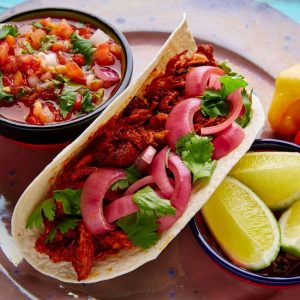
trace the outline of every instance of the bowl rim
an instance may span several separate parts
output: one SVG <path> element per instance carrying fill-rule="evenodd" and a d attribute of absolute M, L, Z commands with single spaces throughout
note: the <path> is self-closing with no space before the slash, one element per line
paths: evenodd
<path fill-rule="evenodd" d="M 215 262 L 226 270 L 233 274 L 230 275 L 236 275 L 238 279 L 250 281 L 259 284 L 276 287 L 285 286 L 290 286 L 295 285 L 300 283 L 300 276 L 286 277 L 269 277 L 257 274 L 247 270 L 241 268 L 232 263 L 228 260 L 224 258 L 215 251 L 209 244 L 202 235 L 197 222 L 195 215 L 189 223 L 191 229 L 195 238 L 202 248 Z M 300 146 L 293 143 L 281 140 L 273 139 L 256 139 L 251 146 L 250 150 L 258 150 L 269 149 L 274 150 L 300 152 Z"/>
<path fill-rule="evenodd" d="M 8 24 L 10 20 L 17 18 L 30 13 L 46 13 L 50 11 L 55 11 L 59 12 L 63 11 L 81 15 L 94 20 L 95 22 L 100 23 L 111 32 L 115 34 L 120 43 L 123 50 L 126 69 L 125 67 L 124 76 L 115 94 L 104 103 L 98 107 L 92 112 L 78 118 L 62 122 L 53 123 L 42 125 L 34 125 L 20 122 L 10 119 L 3 118 L 0 114 L 0 124 L 6 125 L 12 128 L 31 131 L 46 132 L 51 131 L 57 128 L 66 128 L 75 126 L 90 119 L 93 120 L 100 113 L 109 105 L 124 91 L 129 84 L 132 76 L 133 70 L 133 56 L 132 51 L 128 42 L 123 33 L 108 21 L 100 17 L 95 14 L 92 14 L 84 10 L 80 10 L 62 7 L 42 7 L 44 8 L 30 9 L 26 9 L 14 14 L 0 18 L 0 22 L 5 23 L 6 21 Z"/>

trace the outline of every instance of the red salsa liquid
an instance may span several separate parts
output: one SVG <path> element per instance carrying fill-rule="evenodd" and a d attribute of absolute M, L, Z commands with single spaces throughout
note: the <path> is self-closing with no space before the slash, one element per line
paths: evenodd
<path fill-rule="evenodd" d="M 90 113 L 112 96 L 117 89 L 122 78 L 122 65 L 123 53 L 121 47 L 109 36 L 99 29 L 92 28 L 89 24 L 83 24 L 63 19 L 48 19 L 32 20 L 12 25 L 7 24 L 0 29 L 0 116 L 19 122 L 37 125 L 67 121 Z"/>

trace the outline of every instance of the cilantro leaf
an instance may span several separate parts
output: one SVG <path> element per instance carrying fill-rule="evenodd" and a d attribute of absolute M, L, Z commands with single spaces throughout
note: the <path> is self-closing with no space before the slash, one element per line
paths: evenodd
<path fill-rule="evenodd" d="M 62 221 L 49 233 L 44 242 L 45 244 L 53 242 L 54 239 L 58 229 L 63 234 L 67 233 L 70 229 L 74 229 L 77 225 L 78 219 L 74 218 L 67 218 Z"/>
<path fill-rule="evenodd" d="M 236 120 L 237 123 L 243 128 L 245 128 L 249 122 L 251 118 L 252 110 L 251 106 L 252 102 L 252 97 L 253 89 L 250 93 L 250 97 L 249 98 L 245 89 L 242 92 L 242 96 L 244 107 L 245 110 L 243 115 Z"/>
<path fill-rule="evenodd" d="M 111 190 L 114 191 L 118 190 L 119 189 L 124 189 L 128 188 L 128 187 L 139 179 L 141 178 L 141 174 L 139 170 L 135 167 L 137 166 L 132 165 L 125 170 L 126 176 L 126 178 L 125 179 L 121 179 L 117 181 L 112 185 Z"/>
<path fill-rule="evenodd" d="M 230 107 L 229 103 L 226 98 L 222 97 L 222 91 L 220 90 L 206 90 L 203 95 L 202 98 L 202 102 L 201 109 L 202 113 L 206 116 L 214 117 L 221 116 L 227 116 L 229 112 Z"/>
<path fill-rule="evenodd" d="M 136 192 L 133 197 L 133 201 L 137 204 L 139 208 L 141 213 L 145 214 L 150 215 L 154 212 L 157 217 L 161 217 L 167 215 L 175 215 L 176 211 L 177 210 L 173 207 L 172 207 L 169 200 L 163 199 L 157 195 L 153 189 L 150 186 L 146 186 L 146 187 Z"/>
<path fill-rule="evenodd" d="M 63 117 L 66 117 L 68 113 L 72 110 L 76 99 L 76 93 L 72 91 L 63 91 L 59 98 L 60 100 L 60 112 Z"/>
<path fill-rule="evenodd" d="M 20 46 L 21 44 L 22 48 L 25 48 L 22 50 L 22 54 L 33 54 L 34 52 L 34 50 L 29 42 L 25 40 L 21 40 L 23 41 L 20 41 Z"/>
<path fill-rule="evenodd" d="M 125 217 L 121 219 L 116 222 L 119 227 L 125 232 L 129 239 L 134 245 L 142 248 L 143 249 L 148 249 L 158 241 L 159 237 L 156 232 L 157 232 L 158 226 L 155 215 L 150 216 L 146 215 L 141 215 L 137 213 Z"/>
<path fill-rule="evenodd" d="M 135 193 L 133 197 L 133 201 L 138 205 L 139 209 L 137 213 L 127 216 L 121 219 L 116 222 L 119 227 L 123 230 L 134 245 L 146 249 L 150 247 L 156 243 L 159 238 L 157 231 L 158 227 L 157 218 L 162 216 L 171 215 L 175 215 L 176 209 L 172 207 L 169 200 L 163 199 L 159 197 L 151 187 L 148 186 Z"/>
<path fill-rule="evenodd" d="M 211 159 L 213 150 L 213 145 L 208 137 L 201 137 L 193 133 L 189 133 L 178 140 L 176 144 L 176 151 L 181 157 L 184 163 L 189 169 L 193 175 L 193 183 L 202 178 L 210 178 L 216 166 L 216 161 Z"/>
<path fill-rule="evenodd" d="M 219 78 L 222 85 L 221 90 L 206 90 L 202 96 L 202 104 L 201 109 L 202 113 L 206 116 L 214 117 L 221 116 L 227 116 L 229 112 L 230 108 L 229 103 L 227 99 L 228 95 L 239 88 L 243 88 L 247 86 L 247 82 L 241 77 L 237 76 L 234 77 L 226 75 Z"/>
<path fill-rule="evenodd" d="M 237 73 L 232 71 L 231 67 L 227 64 L 229 64 L 229 61 L 228 60 L 224 60 L 224 61 L 219 62 L 218 67 L 224 70 L 225 73 L 229 76 L 236 76 L 243 77 Z"/>
<path fill-rule="evenodd" d="M 220 77 L 220 81 L 222 85 L 222 90 L 221 88 L 222 93 L 222 97 L 226 98 L 228 95 L 239 88 L 245 88 L 248 84 L 243 78 L 239 77 L 234 77 L 226 75 Z"/>
<path fill-rule="evenodd" d="M 92 41 L 90 40 L 85 39 L 75 33 L 74 32 L 71 36 L 71 42 L 73 46 L 73 49 L 74 53 L 80 53 L 84 55 L 86 63 L 89 64 L 90 64 L 92 59 L 92 55 L 95 50 L 93 47 Z"/>
<path fill-rule="evenodd" d="M 93 93 L 93 96 L 97 98 L 97 102 L 98 104 L 102 102 L 104 95 L 104 90 L 105 89 L 101 88 L 99 90 Z"/>
<path fill-rule="evenodd" d="M 85 89 L 82 95 L 81 111 L 84 112 L 92 112 L 95 108 L 93 104 L 92 103 L 92 96 L 89 90 L 87 89 Z"/>
<path fill-rule="evenodd" d="M 32 22 L 32 26 L 33 26 L 38 29 L 42 29 L 43 27 L 43 25 L 41 23 L 37 22 Z"/>
<path fill-rule="evenodd" d="M 41 46 L 39 50 L 42 51 L 47 51 L 57 40 L 57 36 L 53 35 L 47 35 L 43 40 L 41 44 Z"/>
<path fill-rule="evenodd" d="M 7 35 L 12 35 L 10 36 L 16 37 L 18 35 L 18 31 L 17 26 L 13 25 L 5 25 L 0 28 L 0 39 L 4 39 Z"/>
<path fill-rule="evenodd" d="M 79 215 L 81 214 L 80 209 L 80 198 L 82 190 L 80 189 L 75 190 L 67 188 L 68 189 L 54 191 L 54 199 L 62 204 L 64 211 L 66 214 Z"/>
<path fill-rule="evenodd" d="M 0 89 L 0 102 L 3 101 L 5 101 L 9 103 L 13 102 L 14 98 L 13 95 L 4 91 L 3 87 L 1 88 Z"/>
<path fill-rule="evenodd" d="M 37 206 L 30 215 L 27 220 L 26 228 L 30 228 L 31 229 L 35 227 L 39 228 L 42 224 L 43 220 L 43 214 L 48 220 L 53 221 L 55 216 L 55 211 L 56 205 L 53 198 L 51 198 L 44 201 Z"/>

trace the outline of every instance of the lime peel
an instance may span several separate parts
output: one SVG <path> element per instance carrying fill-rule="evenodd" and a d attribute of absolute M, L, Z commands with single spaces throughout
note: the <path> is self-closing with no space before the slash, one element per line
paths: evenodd
<path fill-rule="evenodd" d="M 269 266 L 273 260 L 277 257 L 280 249 L 280 233 L 278 224 L 274 216 L 264 202 L 246 186 L 237 180 L 228 176 L 217 189 L 202 210 L 205 219 L 213 235 L 229 258 L 236 264 L 247 269 L 254 270 L 258 270 Z"/>
<path fill-rule="evenodd" d="M 295 256 L 300 257 L 300 197 L 290 208 L 281 215 L 279 222 L 281 233 L 282 238 L 281 242 L 281 246 L 282 250 L 286 252 Z"/>

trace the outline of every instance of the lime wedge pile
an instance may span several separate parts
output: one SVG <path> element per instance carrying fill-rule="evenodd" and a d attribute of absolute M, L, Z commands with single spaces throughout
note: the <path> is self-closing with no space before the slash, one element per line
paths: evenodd
<path fill-rule="evenodd" d="M 202 212 L 207 223 L 213 234 L 226 254 L 237 264 L 248 269 L 255 270 L 263 268 L 271 264 L 278 254 L 280 246 L 280 237 L 279 228 L 276 219 L 266 205 L 247 187 L 235 179 L 227 176 L 203 208 Z"/>
<path fill-rule="evenodd" d="M 253 152 L 245 155 L 232 170 L 202 209 L 205 220 L 211 231 L 223 250 L 234 263 L 247 269 L 256 270 L 266 267 L 276 258 L 280 249 L 294 255 L 300 257 L 300 153 L 276 152 Z M 290 207 L 280 216 L 279 225 L 271 210 L 285 209 Z"/>
<path fill-rule="evenodd" d="M 297 199 L 300 195 L 300 153 L 274 152 L 252 152 L 245 155 L 230 172 L 230 175 L 237 179 L 246 185 L 251 189 L 267 204 L 270 209 L 275 210 L 285 208 Z"/>

